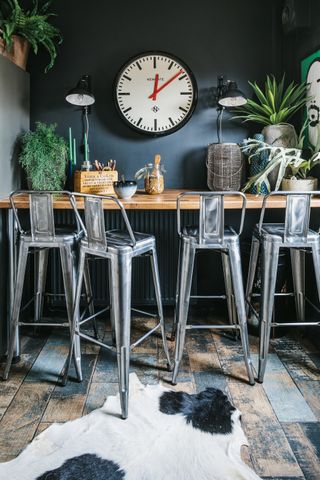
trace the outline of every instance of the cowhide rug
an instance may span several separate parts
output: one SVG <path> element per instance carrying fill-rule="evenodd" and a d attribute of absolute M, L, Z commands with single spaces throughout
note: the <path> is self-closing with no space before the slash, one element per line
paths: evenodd
<path fill-rule="evenodd" d="M 87 416 L 62 424 L 55 424 L 42 433 L 14 460 L 0 465 L 0 480 L 216 480 L 252 480 L 260 478 L 241 460 L 240 453 L 241 445 L 248 444 L 240 423 L 240 412 L 231 405 L 227 398 L 220 390 L 209 388 L 199 394 L 191 395 L 181 392 L 174 392 L 159 385 L 144 387 L 135 374 L 130 374 L 130 387 L 129 418 L 125 421 L 120 418 L 119 396 L 108 398 L 103 407 L 92 412 Z"/>

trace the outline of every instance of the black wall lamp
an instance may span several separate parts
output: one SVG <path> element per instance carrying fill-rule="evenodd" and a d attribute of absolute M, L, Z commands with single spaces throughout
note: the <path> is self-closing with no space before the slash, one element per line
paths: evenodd
<path fill-rule="evenodd" d="M 88 141 L 89 131 L 89 122 L 88 115 L 90 112 L 90 106 L 95 103 L 95 98 L 91 90 L 91 77 L 88 75 L 83 75 L 75 87 L 68 92 L 65 98 L 67 102 L 78 107 L 82 107 L 85 120 L 85 137 L 84 142 L 85 152 L 85 161 L 89 163 L 89 145 Z"/>
<path fill-rule="evenodd" d="M 218 82 L 217 86 L 215 90 L 215 103 L 217 107 L 217 131 L 218 143 L 221 143 L 222 139 L 222 121 L 223 113 L 224 109 L 229 109 L 243 106 L 247 103 L 247 99 L 241 90 L 239 90 L 236 82 L 234 81 L 226 80 L 224 76 L 220 75 L 218 78 Z"/>

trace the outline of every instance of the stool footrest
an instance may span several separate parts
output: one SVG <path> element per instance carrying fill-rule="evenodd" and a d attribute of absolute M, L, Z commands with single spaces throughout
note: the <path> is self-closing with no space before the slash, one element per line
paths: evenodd
<path fill-rule="evenodd" d="M 70 327 L 69 323 L 68 322 L 64 323 L 38 322 L 19 322 L 19 326 L 41 326 L 60 327 Z"/>
<path fill-rule="evenodd" d="M 307 326 L 320 326 L 320 322 L 290 322 L 284 323 L 272 322 L 271 325 L 273 327 L 289 327 Z"/>
<path fill-rule="evenodd" d="M 189 299 L 225 299 L 227 298 L 226 295 L 190 295 Z"/>
<path fill-rule="evenodd" d="M 208 329 L 227 330 L 236 330 L 240 329 L 240 326 L 238 325 L 188 325 L 187 324 L 186 329 Z"/>

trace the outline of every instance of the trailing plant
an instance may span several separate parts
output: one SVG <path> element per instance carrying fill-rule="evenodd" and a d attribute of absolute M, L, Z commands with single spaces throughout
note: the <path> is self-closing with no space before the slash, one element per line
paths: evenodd
<path fill-rule="evenodd" d="M 249 139 L 244 141 L 242 148 L 243 152 L 248 155 L 249 164 L 253 157 L 263 152 L 267 152 L 269 156 L 268 163 L 264 170 L 249 178 L 248 182 L 244 186 L 243 191 L 249 190 L 252 186 L 256 186 L 258 193 L 260 193 L 262 184 L 265 183 L 270 192 L 270 185 L 268 177 L 274 169 L 278 169 L 277 179 L 275 187 L 275 191 L 279 189 L 283 178 L 306 179 L 314 166 L 320 163 L 320 134 L 316 147 L 303 150 L 304 139 L 305 137 L 304 133 L 308 125 L 307 121 L 301 131 L 299 136 L 297 148 L 276 147 L 255 139 Z"/>
<path fill-rule="evenodd" d="M 56 124 L 47 125 L 37 121 L 35 131 L 28 131 L 22 135 L 22 150 L 19 158 L 19 162 L 25 170 L 29 181 L 33 189 L 38 190 L 62 190 L 66 179 L 66 167 L 68 155 L 68 148 L 66 140 L 55 133 L 56 128 Z"/>
<path fill-rule="evenodd" d="M 296 112 L 304 106 L 309 99 L 308 94 L 309 87 L 307 83 L 297 84 L 291 82 L 289 86 L 285 89 L 285 76 L 284 74 L 280 82 L 277 82 L 274 76 L 268 75 L 264 86 L 264 90 L 255 82 L 249 82 L 256 96 L 256 100 L 247 99 L 247 103 L 234 111 L 240 114 L 233 118 L 239 118 L 244 120 L 244 122 L 251 121 L 265 125 L 273 125 L 287 122 Z"/>
<path fill-rule="evenodd" d="M 35 54 L 38 54 L 38 46 L 43 46 L 48 52 L 51 60 L 45 69 L 46 73 L 54 64 L 57 55 L 56 46 L 62 42 L 63 38 L 61 32 L 47 20 L 55 14 L 47 12 L 51 4 L 51 0 L 48 1 L 41 6 L 38 5 L 38 0 L 33 0 L 33 5 L 31 9 L 27 10 L 23 9 L 19 3 L 19 0 L 1 0 L 0 5 L 0 26 L 1 34 L 7 50 L 11 51 L 13 44 L 13 35 L 17 35 L 25 38 L 30 44 Z"/>

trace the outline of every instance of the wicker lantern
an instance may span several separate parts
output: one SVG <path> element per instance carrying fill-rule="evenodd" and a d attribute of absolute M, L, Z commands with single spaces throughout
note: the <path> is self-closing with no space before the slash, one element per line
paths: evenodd
<path fill-rule="evenodd" d="M 242 151 L 239 145 L 235 143 L 213 143 L 208 146 L 207 161 L 207 184 L 209 189 L 215 191 L 240 191 L 243 168 L 244 164 Z"/>

